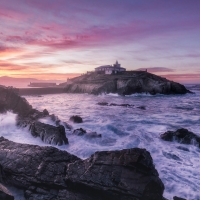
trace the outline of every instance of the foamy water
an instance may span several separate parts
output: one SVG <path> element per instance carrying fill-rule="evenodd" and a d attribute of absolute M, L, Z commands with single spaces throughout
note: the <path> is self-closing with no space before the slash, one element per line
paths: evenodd
<path fill-rule="evenodd" d="M 58 148 L 65 150 L 82 158 L 86 158 L 96 151 L 107 150 L 112 150 L 137 147 L 141 148 L 145 148 L 151 153 L 157 170 L 165 186 L 164 196 L 170 200 L 176 195 L 189 200 L 200 200 L 200 149 L 192 145 L 185 145 L 174 142 L 168 142 L 160 140 L 159 135 L 169 130 L 175 130 L 179 128 L 186 128 L 200 136 L 200 92 L 196 90 L 196 94 L 177 95 L 173 96 L 158 95 L 154 96 L 141 94 L 123 97 L 115 95 L 103 95 L 97 96 L 85 94 L 69 94 L 34 96 L 24 96 L 33 106 L 39 110 L 47 109 L 50 113 L 58 116 L 62 121 L 67 122 L 75 129 L 80 127 L 88 131 L 94 131 L 102 135 L 102 138 L 90 139 L 83 136 L 77 136 L 67 131 L 67 136 L 69 140 L 69 144 Z M 46 145 L 38 138 L 33 138 L 30 134 L 27 129 L 15 128 L 15 115 L 11 113 L 7 113 L 7 115 L 0 115 L 0 121 L 1 135 L 9 139 L 17 142 L 42 145 Z M 101 106 L 96 104 L 99 102 L 104 102 L 120 104 L 131 104 L 136 105 L 132 108 L 109 106 Z M 73 115 L 80 115 L 83 119 L 84 123 L 80 124 L 74 124 L 68 120 Z M 189 152 L 178 149 L 179 146 L 189 148 Z M 136 107 L 140 106 L 146 106 L 146 111 Z M 47 123 L 53 123 L 48 119 L 42 119 Z"/>

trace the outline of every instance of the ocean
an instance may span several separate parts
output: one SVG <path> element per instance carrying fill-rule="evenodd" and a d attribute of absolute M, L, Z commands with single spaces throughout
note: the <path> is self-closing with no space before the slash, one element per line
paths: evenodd
<path fill-rule="evenodd" d="M 179 196 L 188 200 L 200 200 L 200 149 L 194 145 L 186 145 L 175 142 L 168 142 L 160 139 L 160 134 L 170 130 L 174 131 L 180 128 L 186 128 L 191 131 L 200 136 L 200 86 L 188 85 L 195 94 L 178 95 L 158 95 L 136 94 L 124 97 L 114 94 L 103 94 L 98 96 L 86 94 L 59 94 L 36 96 L 24 96 L 33 107 L 41 111 L 46 108 L 50 114 L 55 114 L 63 121 L 71 125 L 73 129 L 82 128 L 89 132 L 95 132 L 103 136 L 100 138 L 89 138 L 85 136 L 81 136 L 73 135 L 71 131 L 66 131 L 67 136 L 70 144 L 59 147 L 55 147 L 69 152 L 83 159 L 87 158 L 96 151 L 111 150 L 117 150 L 137 147 L 146 149 L 150 152 L 159 175 L 165 186 L 164 197 L 170 200 L 175 196 Z M 15 126 L 16 115 L 11 112 L 0 115 L 0 122 L 1 135 L 8 139 L 16 142 L 49 146 L 41 141 L 40 138 L 33 138 L 26 128 L 19 128 Z M 102 106 L 97 104 L 103 102 L 118 104 L 128 104 L 135 105 L 131 107 L 113 106 Z M 72 123 L 69 119 L 73 115 L 80 115 L 83 119 L 83 123 L 79 124 Z M 17 200 L 23 200 L 22 193 L 18 193 L 13 190 Z M 42 122 L 54 124 L 50 119 L 46 118 L 41 120 Z M 187 147 L 190 151 L 183 151 L 177 147 Z"/>

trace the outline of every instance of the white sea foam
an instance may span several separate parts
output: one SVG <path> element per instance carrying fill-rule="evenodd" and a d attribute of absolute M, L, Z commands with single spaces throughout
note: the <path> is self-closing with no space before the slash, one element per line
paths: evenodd
<path fill-rule="evenodd" d="M 199 102 L 200 98 L 200 92 L 194 95 L 190 94 L 184 95 L 169 96 L 159 95 L 154 96 L 146 95 L 134 95 L 125 97 L 109 95 L 101 95 L 97 96 L 85 94 L 74 94 L 44 95 L 43 97 L 33 96 L 26 96 L 27 100 L 37 109 L 42 110 L 45 108 L 51 113 L 56 115 L 63 121 L 72 125 L 74 129 L 81 128 L 102 134 L 102 138 L 90 139 L 86 137 L 74 135 L 67 131 L 67 136 L 69 140 L 69 144 L 58 148 L 65 150 L 82 158 L 86 158 L 96 151 L 107 150 L 112 150 L 137 147 L 141 148 L 145 148 L 151 153 L 157 170 L 165 186 L 164 196 L 170 200 L 176 195 L 189 200 L 200 200 L 200 174 L 199 170 L 200 166 L 200 149 L 192 145 L 185 145 L 174 142 L 168 142 L 160 140 L 159 135 L 169 130 L 175 130 L 179 128 L 186 128 L 200 136 L 200 106 Z M 1 116 L 1 126 L 5 130 L 0 134 L 14 141 L 32 144 L 45 145 L 39 138 L 33 138 L 27 130 L 23 130 L 15 127 L 14 114 L 9 113 L 5 116 Z M 96 104 L 99 102 L 104 102 L 120 104 L 127 104 L 136 105 L 132 108 L 116 106 L 101 106 Z M 73 124 L 68 119 L 73 115 L 80 115 L 83 119 L 84 123 L 80 124 Z M 176 148 L 179 146 L 188 148 L 189 152 Z M 41 121 L 52 124 L 51 120 L 47 118 Z M 146 110 L 139 109 L 138 106 L 145 106 Z"/>

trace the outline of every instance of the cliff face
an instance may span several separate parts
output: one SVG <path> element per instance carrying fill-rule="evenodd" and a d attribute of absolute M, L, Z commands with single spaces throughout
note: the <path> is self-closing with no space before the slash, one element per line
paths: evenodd
<path fill-rule="evenodd" d="M 184 86 L 178 83 L 174 82 L 153 74 L 143 71 L 127 71 L 120 74 L 114 75 L 96 74 L 98 73 L 86 74 L 72 79 L 65 83 L 61 84 L 61 86 L 64 86 L 66 92 L 71 93 L 88 93 L 92 94 L 111 93 L 116 93 L 122 95 L 128 95 L 136 93 L 163 94 L 185 94 L 189 92 Z"/>

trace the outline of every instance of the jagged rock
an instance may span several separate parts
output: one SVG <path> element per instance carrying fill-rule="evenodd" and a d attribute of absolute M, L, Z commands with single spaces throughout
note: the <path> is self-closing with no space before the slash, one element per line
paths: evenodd
<path fill-rule="evenodd" d="M 21 116 L 25 116 L 29 114 L 32 110 L 32 106 L 29 104 L 25 98 L 19 96 L 18 94 L 18 90 L 12 87 L 8 87 L 0 86 L 0 103 L 4 105 L 6 110 L 11 110 L 15 113 L 16 113 Z"/>
<path fill-rule="evenodd" d="M 82 136 L 86 134 L 86 130 L 85 130 L 81 128 L 77 129 L 76 128 L 73 132 L 73 134 L 75 134 L 79 136 Z"/>
<path fill-rule="evenodd" d="M 168 131 L 160 135 L 160 138 L 166 141 L 171 141 L 175 140 L 179 142 L 179 143 L 186 144 L 194 144 L 196 146 L 200 147 L 200 137 L 197 135 L 187 130 L 187 129 L 182 128 L 180 129 L 179 129 L 175 131 Z"/>
<path fill-rule="evenodd" d="M 76 128 L 73 132 L 73 134 L 76 134 L 78 136 L 83 136 L 83 135 L 87 138 L 99 138 L 103 136 L 100 134 L 95 133 L 97 132 L 88 132 L 85 130 L 81 128 L 77 129 Z"/>
<path fill-rule="evenodd" d="M 11 194 L 7 188 L 0 183 L 0 200 L 14 200 L 14 198 L 12 194 Z"/>
<path fill-rule="evenodd" d="M 173 196 L 173 200 L 186 200 L 186 199 L 175 196 L 174 198 Z"/>
<path fill-rule="evenodd" d="M 1 168 L 0 175 L 0 180 L 4 183 L 23 189 L 27 189 L 31 186 L 40 187 L 45 186 L 49 189 L 55 189 L 58 191 L 58 187 L 66 187 L 64 180 L 66 172 L 66 164 L 76 161 L 81 159 L 68 153 L 69 152 L 59 150 L 53 147 L 48 146 L 44 147 L 35 145 L 22 144 L 13 142 L 6 139 L 0 136 L 0 164 Z"/>
<path fill-rule="evenodd" d="M 75 116 L 70 117 L 70 121 L 73 121 L 75 123 L 82 123 L 83 121 L 81 117 L 77 115 L 73 115 Z"/>
<path fill-rule="evenodd" d="M 25 198 L 28 200 L 38 199 L 36 200 L 47 200 L 51 199 L 58 200 L 64 200 L 68 199 L 73 200 L 103 200 L 161 200 L 164 188 L 163 184 L 158 175 L 149 152 L 144 149 L 137 148 L 118 151 L 111 151 L 97 152 L 84 161 L 64 151 L 59 150 L 53 147 L 42 147 L 34 145 L 21 144 L 10 141 L 0 136 L 0 180 L 4 183 L 25 190 Z"/>
<path fill-rule="evenodd" d="M 129 150 L 97 152 L 87 159 L 83 161 L 82 160 L 69 164 L 67 172 L 66 177 L 67 184 L 72 185 L 72 189 L 79 188 L 84 188 L 88 191 L 93 192 L 102 199 L 108 199 L 133 200 L 137 199 L 144 200 L 161 200 L 164 188 L 162 181 L 158 178 L 158 173 L 155 169 L 150 154 L 144 149 L 135 148 Z"/>
<path fill-rule="evenodd" d="M 190 91 L 186 89 L 184 85 L 177 83 L 144 71 L 125 71 L 127 72 L 122 72 L 116 75 L 109 75 L 96 73 L 86 74 L 72 79 L 68 82 L 60 84 L 65 88 L 65 92 L 72 93 L 86 93 L 93 94 L 112 93 L 116 93 L 122 95 L 130 95 L 136 93 L 148 93 L 153 95 L 158 94 L 183 94 L 190 93 Z"/>
<path fill-rule="evenodd" d="M 43 141 L 49 144 L 58 144 L 56 145 L 68 144 L 68 140 L 65 135 L 65 130 L 63 126 L 62 127 L 61 122 L 58 117 L 53 114 L 49 116 L 49 112 L 45 109 L 41 112 L 37 110 L 32 108 L 32 106 L 28 103 L 26 99 L 18 95 L 18 90 L 14 88 L 10 87 L 8 87 L 0 86 L 0 114 L 1 112 L 5 112 L 11 109 L 14 113 L 18 114 L 16 120 L 16 125 L 21 127 L 25 127 L 30 126 L 30 129 L 31 133 L 34 137 L 38 137 L 39 136 L 42 140 Z M 56 127 L 46 124 L 39 122 L 38 120 L 47 116 L 51 118 L 56 124 L 59 127 Z M 67 124 L 65 124 L 66 126 L 67 128 Z"/>
<path fill-rule="evenodd" d="M 50 144 L 59 145 L 59 146 L 64 144 L 68 144 L 68 139 L 67 139 L 64 126 L 60 125 L 57 127 L 47 124 L 42 123 L 37 121 L 38 122 L 35 122 L 30 125 L 30 129 L 31 133 L 34 137 L 40 137 L 43 142 Z"/>

